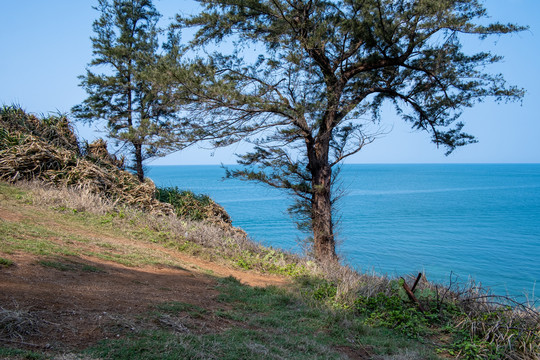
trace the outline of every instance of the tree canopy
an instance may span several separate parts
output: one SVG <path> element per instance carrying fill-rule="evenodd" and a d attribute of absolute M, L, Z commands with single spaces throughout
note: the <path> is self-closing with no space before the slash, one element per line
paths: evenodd
<path fill-rule="evenodd" d="M 464 123 L 458 121 L 462 111 L 487 98 L 498 100 L 520 100 L 524 90 L 506 84 L 502 75 L 486 73 L 486 67 L 502 59 L 488 52 L 465 53 L 462 43 L 464 37 L 472 35 L 482 38 L 521 31 L 525 28 L 514 24 L 486 23 L 487 13 L 478 0 L 198 0 L 204 9 L 195 16 L 177 19 L 181 27 L 196 27 L 197 32 L 190 45 L 193 50 L 204 49 L 207 55 L 183 61 L 168 70 L 169 79 L 176 84 L 176 98 L 188 103 L 194 139 L 209 139 L 219 146 L 242 140 L 252 141 L 255 149 L 239 157 L 244 169 L 229 172 L 230 177 L 258 181 L 296 194 L 297 203 L 290 210 L 302 216 L 303 223 L 313 234 L 314 254 L 317 259 L 336 259 L 333 219 L 335 168 L 344 159 L 359 151 L 377 136 L 366 127 L 366 119 L 373 123 L 380 121 L 381 107 L 386 101 L 393 105 L 397 114 L 413 128 L 428 133 L 435 144 L 446 148 L 448 154 L 458 147 L 476 141 L 472 135 L 463 132 Z"/>

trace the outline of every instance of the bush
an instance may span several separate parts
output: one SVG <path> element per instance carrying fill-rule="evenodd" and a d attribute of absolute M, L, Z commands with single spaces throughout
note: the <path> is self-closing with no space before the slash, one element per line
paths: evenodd
<path fill-rule="evenodd" d="M 193 220 L 204 220 L 207 216 L 207 207 L 213 203 L 209 196 L 201 194 L 194 194 L 193 192 L 186 190 L 181 190 L 177 187 L 156 188 L 156 200 L 173 205 L 175 213 L 180 217 L 184 217 Z"/>
<path fill-rule="evenodd" d="M 229 216 L 223 208 L 212 200 L 208 195 L 200 194 L 196 194 L 191 191 L 185 190 L 181 190 L 177 187 L 156 188 L 156 199 L 163 203 L 167 203 L 172 205 L 177 216 L 197 221 L 201 221 L 203 220 L 220 225 L 229 226 L 232 222 Z"/>

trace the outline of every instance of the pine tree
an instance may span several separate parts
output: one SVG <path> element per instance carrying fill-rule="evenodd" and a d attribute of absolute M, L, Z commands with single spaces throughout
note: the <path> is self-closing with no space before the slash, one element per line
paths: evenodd
<path fill-rule="evenodd" d="M 180 64 L 169 74 L 177 83 L 184 101 L 191 101 L 192 118 L 199 122 L 193 136 L 214 140 L 217 147 L 247 138 L 255 144 L 253 151 L 241 156 L 240 162 L 245 168 L 228 174 L 241 179 L 257 181 L 290 192 L 299 200 L 290 210 L 300 214 L 313 235 L 314 255 L 319 260 L 336 259 L 334 227 L 335 183 L 340 162 L 358 151 L 377 137 L 364 126 L 367 119 L 378 123 L 382 103 L 394 104 L 397 113 L 415 129 L 427 132 L 436 144 L 447 148 L 448 152 L 475 141 L 474 137 L 462 131 L 464 125 L 457 120 L 463 110 L 486 98 L 498 100 L 520 100 L 524 90 L 506 85 L 502 76 L 487 73 L 485 67 L 502 59 L 487 52 L 465 54 L 461 42 L 465 36 L 483 37 L 514 33 L 525 28 L 511 24 L 486 23 L 486 10 L 477 0 L 199 0 L 203 10 L 195 16 L 179 19 L 181 26 L 196 27 L 197 32 L 191 44 L 194 49 L 223 44 L 217 53 Z M 259 57 L 253 60 L 253 51 L 264 47 Z M 233 51 L 224 51 L 231 42 L 237 46 Z"/>
<path fill-rule="evenodd" d="M 81 85 L 89 95 L 83 103 L 74 107 L 72 111 L 78 119 L 90 123 L 105 120 L 107 136 L 113 139 L 132 155 L 133 168 L 141 182 L 144 178 L 143 163 L 146 159 L 157 156 L 161 156 L 178 149 L 179 129 L 172 120 L 175 110 L 165 94 L 168 92 L 156 84 L 152 77 L 160 60 L 157 25 L 160 15 L 150 0 L 100 0 L 96 8 L 100 13 L 100 17 L 92 24 L 95 36 L 91 38 L 93 49 L 93 58 L 89 64 L 90 68 L 98 68 L 104 72 L 98 73 L 88 69 L 86 75 L 81 76 Z"/>

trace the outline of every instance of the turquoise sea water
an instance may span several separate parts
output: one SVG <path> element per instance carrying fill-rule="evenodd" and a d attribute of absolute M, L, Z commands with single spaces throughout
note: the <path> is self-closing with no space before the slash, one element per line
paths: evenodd
<path fill-rule="evenodd" d="M 338 205 L 340 220 L 337 230 L 339 245 L 338 251 L 343 259 L 357 269 L 395 275 L 424 271 L 431 280 L 448 284 L 451 274 L 464 281 L 471 277 L 499 294 L 521 295 L 525 292 L 532 297 L 535 284 L 539 285 L 535 298 L 540 294 L 540 164 L 424 164 L 420 165 L 344 165 L 340 174 L 345 195 Z M 174 186 L 210 195 L 229 212 L 235 225 L 243 228 L 256 240 L 268 245 L 299 252 L 298 240 L 306 235 L 299 232 L 286 212 L 290 199 L 280 191 L 252 183 L 235 180 L 222 180 L 225 171 L 219 166 L 149 166 L 148 175 L 159 186 Z"/>

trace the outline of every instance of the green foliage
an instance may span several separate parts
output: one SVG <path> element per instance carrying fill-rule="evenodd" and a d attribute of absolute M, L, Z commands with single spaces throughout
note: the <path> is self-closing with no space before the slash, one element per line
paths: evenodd
<path fill-rule="evenodd" d="M 427 318 L 414 307 L 409 304 L 404 303 L 400 296 L 396 295 L 389 296 L 380 292 L 377 296 L 369 298 L 361 297 L 356 301 L 355 306 L 358 313 L 367 316 L 365 323 L 374 326 L 383 326 L 389 328 L 396 329 L 410 337 L 416 338 L 427 333 L 429 322 Z"/>
<path fill-rule="evenodd" d="M 359 297 L 355 302 L 354 307 L 356 312 L 361 315 L 366 316 L 365 323 L 374 326 L 382 326 L 398 330 L 407 336 L 413 338 L 417 338 L 430 332 L 430 328 L 434 326 L 448 323 L 456 313 L 462 314 L 457 309 L 450 304 L 443 304 L 437 301 L 437 295 L 434 290 L 428 289 L 416 290 L 415 295 L 420 302 L 424 304 L 425 312 L 421 312 L 413 302 L 412 304 L 403 288 L 403 279 L 398 280 L 394 280 L 389 283 L 389 294 L 381 293 L 371 297 Z"/>
<path fill-rule="evenodd" d="M 195 194 L 191 191 L 187 190 L 181 190 L 177 187 L 156 188 L 156 196 L 157 200 L 173 205 L 176 214 L 180 217 L 184 217 L 193 220 L 204 220 L 208 218 L 209 212 L 209 208 L 214 202 L 209 196 L 202 194 Z"/>
<path fill-rule="evenodd" d="M 337 293 L 337 287 L 333 284 L 330 282 L 323 279 L 318 283 L 314 289 L 313 294 L 312 296 L 317 300 L 325 300 L 330 299 L 330 300 L 334 299 Z"/>
<path fill-rule="evenodd" d="M 14 265 L 14 263 L 13 261 L 9 259 L 3 258 L 0 257 L 0 268 L 5 267 L 9 267 Z"/>
<path fill-rule="evenodd" d="M 441 349 L 445 351 L 450 355 L 461 359 L 472 360 L 481 359 L 492 360 L 496 360 L 504 358 L 505 349 L 502 347 L 499 348 L 496 343 L 494 343 L 480 339 L 476 337 L 471 339 L 465 332 L 457 331 L 454 342 L 450 345 Z"/>

